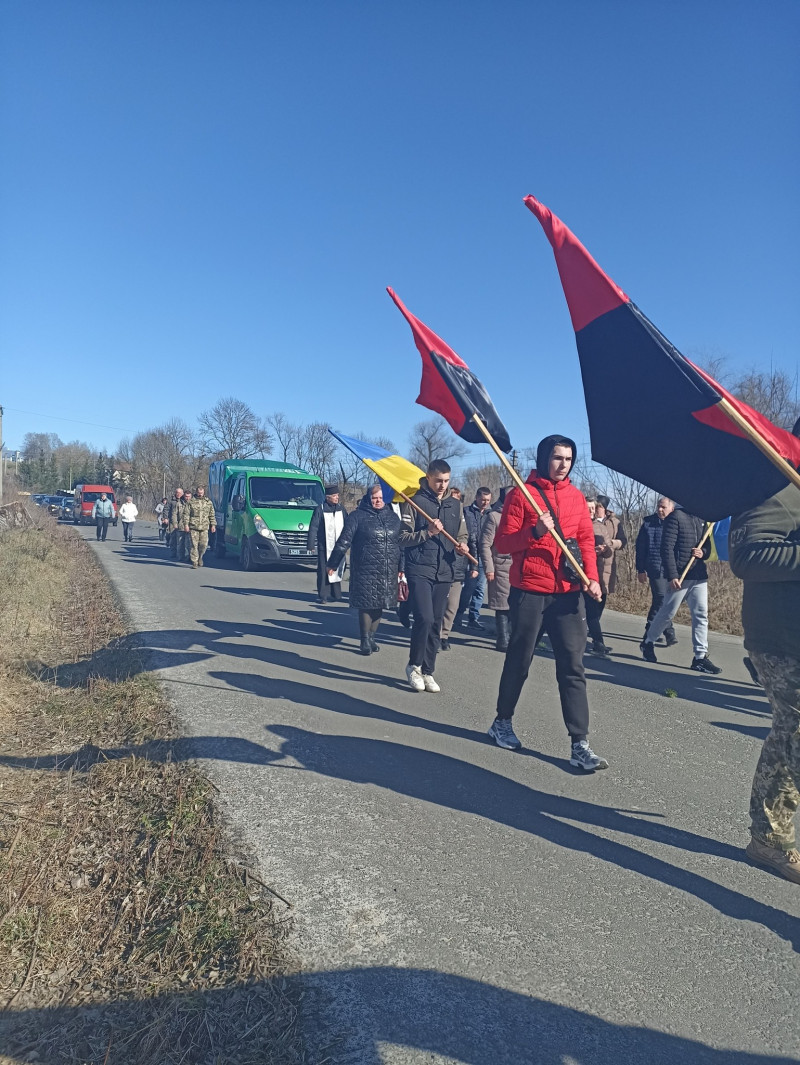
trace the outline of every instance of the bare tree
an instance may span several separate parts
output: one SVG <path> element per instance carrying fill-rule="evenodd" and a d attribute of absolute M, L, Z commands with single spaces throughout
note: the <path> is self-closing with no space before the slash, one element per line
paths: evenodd
<path fill-rule="evenodd" d="M 233 397 L 222 398 L 212 409 L 202 412 L 198 419 L 201 435 L 208 454 L 220 459 L 263 457 L 271 453 L 273 441 L 267 427 L 246 403 Z"/>
<path fill-rule="evenodd" d="M 59 448 L 63 446 L 61 439 L 54 433 L 26 433 L 23 439 L 21 451 L 23 460 L 29 462 L 35 461 L 41 458 L 48 459 Z"/>
<path fill-rule="evenodd" d="M 800 415 L 800 405 L 797 376 L 793 378 L 783 371 L 772 369 L 768 372 L 751 369 L 737 380 L 733 389 L 735 395 L 756 410 L 763 414 L 776 425 L 790 430 Z"/>
<path fill-rule="evenodd" d="M 298 438 L 302 432 L 302 428 L 290 422 L 281 411 L 267 417 L 266 421 L 273 434 L 277 453 L 281 461 L 287 463 L 296 461 L 296 454 Z"/>
<path fill-rule="evenodd" d="M 439 459 L 446 461 L 466 455 L 469 449 L 453 434 L 444 421 L 437 419 L 429 419 L 415 424 L 409 437 L 410 460 L 426 471 L 432 460 Z"/>
<path fill-rule="evenodd" d="M 332 479 L 338 471 L 337 464 L 337 442 L 330 432 L 330 424 L 317 422 L 304 427 L 297 437 L 295 448 L 295 460 L 300 467 L 307 470 L 324 481 Z"/>
<path fill-rule="evenodd" d="M 492 492 L 492 498 L 495 502 L 499 495 L 500 488 L 511 483 L 511 478 L 503 466 L 498 463 L 467 467 L 458 474 L 458 485 L 462 490 L 466 503 L 471 503 L 479 487 L 488 487 Z"/>
<path fill-rule="evenodd" d="M 768 371 L 754 367 L 736 376 L 730 369 L 728 357 L 721 353 L 715 352 L 711 354 L 703 353 L 695 359 L 707 373 L 725 387 L 735 396 L 762 414 L 779 427 L 791 429 L 800 415 L 800 397 L 798 393 L 798 375 L 792 376 L 783 370 L 770 366 Z"/>

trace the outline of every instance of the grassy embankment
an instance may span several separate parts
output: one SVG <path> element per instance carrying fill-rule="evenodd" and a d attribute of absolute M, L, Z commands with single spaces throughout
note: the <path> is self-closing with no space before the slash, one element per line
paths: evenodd
<path fill-rule="evenodd" d="M 742 635 L 743 631 L 741 622 L 742 584 L 733 574 L 727 562 L 707 562 L 708 574 L 709 627 L 712 632 Z M 639 584 L 634 572 L 625 572 L 621 555 L 618 560 L 619 581 L 616 592 L 608 597 L 607 608 L 646 617 L 651 603 L 649 584 Z M 680 607 L 675 619 L 678 623 L 691 624 L 691 619 L 689 611 L 685 604 Z"/>
<path fill-rule="evenodd" d="M 214 811 L 212 787 L 192 765 L 170 761 L 171 715 L 158 683 L 145 672 L 91 551 L 75 532 L 37 514 L 37 526 L 0 535 L 0 1011 L 0 1061 L 78 1062 L 95 1065 L 167 1065 L 171 1063 L 280 1063 L 298 1060 L 295 1010 L 281 989 L 280 973 L 287 971 L 283 940 L 291 911 L 236 861 Z"/>

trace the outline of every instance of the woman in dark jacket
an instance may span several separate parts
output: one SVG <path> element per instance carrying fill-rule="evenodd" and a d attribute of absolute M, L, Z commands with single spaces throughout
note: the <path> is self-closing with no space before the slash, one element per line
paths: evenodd
<path fill-rule="evenodd" d="M 351 552 L 351 574 L 349 588 L 349 605 L 358 611 L 361 641 L 360 653 L 367 655 L 380 650 L 375 637 L 383 609 L 392 609 L 397 605 L 398 579 L 401 569 L 402 552 L 400 544 L 401 520 L 392 507 L 385 505 L 380 485 L 375 485 L 365 495 L 356 509 L 348 517 L 327 564 L 329 574 L 335 572 L 349 548 Z"/>

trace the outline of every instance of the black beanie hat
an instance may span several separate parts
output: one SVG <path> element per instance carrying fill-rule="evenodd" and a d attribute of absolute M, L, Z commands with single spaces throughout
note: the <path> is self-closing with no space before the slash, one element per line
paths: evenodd
<path fill-rule="evenodd" d="M 570 473 L 575 462 L 577 455 L 577 448 L 575 442 L 571 439 L 556 433 L 545 438 L 538 444 L 536 465 L 538 476 L 548 477 L 550 459 L 555 446 L 569 446 L 572 451 L 572 461 L 570 465 Z"/>

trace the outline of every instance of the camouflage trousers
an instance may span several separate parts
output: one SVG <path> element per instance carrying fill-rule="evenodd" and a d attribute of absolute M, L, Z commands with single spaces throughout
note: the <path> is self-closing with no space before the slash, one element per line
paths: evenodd
<path fill-rule="evenodd" d="M 203 566 L 203 556 L 208 546 L 209 533 L 207 529 L 198 530 L 194 529 L 190 529 L 189 533 L 185 534 L 186 538 L 187 549 L 189 553 L 189 559 L 193 565 Z"/>
<path fill-rule="evenodd" d="M 183 529 L 177 528 L 171 532 L 170 549 L 170 556 L 176 558 L 180 561 L 183 561 L 187 553 L 186 540 L 187 542 L 187 535 Z"/>
<path fill-rule="evenodd" d="M 751 831 L 753 836 L 773 847 L 790 850 L 795 846 L 794 815 L 800 803 L 800 780 L 800 658 L 750 652 L 750 656 L 769 699 L 773 716 L 771 730 L 764 742 L 754 777 L 750 803 Z"/>

